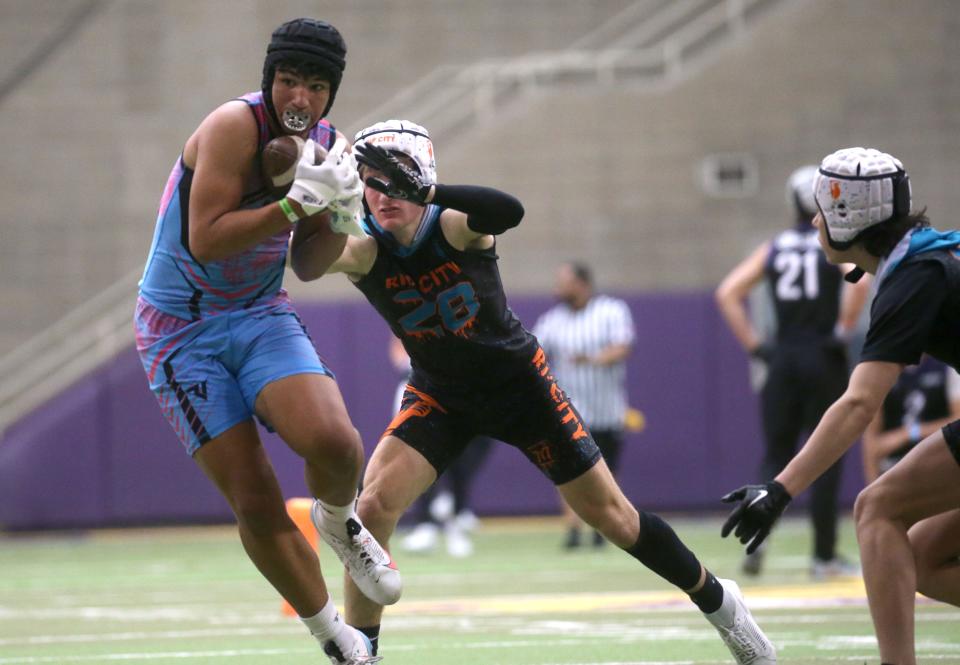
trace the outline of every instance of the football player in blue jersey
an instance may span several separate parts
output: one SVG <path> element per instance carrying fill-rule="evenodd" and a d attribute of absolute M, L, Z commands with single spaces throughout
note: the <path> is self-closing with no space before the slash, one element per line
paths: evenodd
<path fill-rule="evenodd" d="M 299 615 L 335 664 L 373 663 L 369 640 L 355 629 L 346 627 L 329 595 L 313 549 L 288 516 L 279 485 L 260 439 L 255 420 L 261 420 L 304 460 L 307 484 L 315 499 L 313 521 L 362 589 L 380 602 L 394 603 L 400 594 L 400 578 L 387 552 L 366 531 L 353 509 L 364 452 L 332 374 L 320 358 L 281 284 L 291 235 L 294 247 L 306 242 L 328 263 L 340 253 L 348 232 L 359 233 L 360 183 L 346 140 L 325 118 L 334 100 L 345 68 L 346 45 L 338 30 L 325 21 L 303 18 L 286 22 L 273 32 L 264 62 L 262 89 L 224 103 L 210 113 L 188 139 L 170 176 L 161 201 L 154 239 L 141 283 L 136 315 L 137 345 L 152 390 L 186 450 L 228 502 L 237 519 L 241 541 L 251 561 Z M 269 189 L 260 170 L 260 153 L 277 136 L 294 136 L 304 145 L 289 194 L 280 198 Z M 328 150 L 325 160 L 316 164 L 316 143 Z"/>

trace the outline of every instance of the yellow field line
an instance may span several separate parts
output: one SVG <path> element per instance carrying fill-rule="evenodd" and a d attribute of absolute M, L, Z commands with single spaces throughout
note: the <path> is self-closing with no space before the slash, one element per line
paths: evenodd
<path fill-rule="evenodd" d="M 438 599 L 402 602 L 388 610 L 395 615 L 436 614 L 502 614 L 557 613 L 596 611 L 623 611 L 686 606 L 691 602 L 680 590 L 658 591 L 561 593 L 528 595 L 505 595 Z M 824 583 L 750 587 L 743 589 L 749 604 L 758 600 L 763 607 L 787 606 L 794 605 L 799 601 L 847 603 L 866 599 L 862 579 L 850 577 Z"/>

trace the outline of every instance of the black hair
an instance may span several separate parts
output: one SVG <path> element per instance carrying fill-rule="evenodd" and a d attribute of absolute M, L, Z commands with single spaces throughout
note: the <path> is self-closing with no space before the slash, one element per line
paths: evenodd
<path fill-rule="evenodd" d="M 904 215 L 870 227 L 861 232 L 856 240 L 861 243 L 865 250 L 872 255 L 881 258 L 886 257 L 896 246 L 907 232 L 914 228 L 921 228 L 930 226 L 930 221 L 926 214 L 926 207 L 914 214 Z"/>
<path fill-rule="evenodd" d="M 331 66 L 322 63 L 312 58 L 292 54 L 276 61 L 273 67 L 273 71 L 288 71 L 306 79 L 315 77 L 323 79 L 332 84 L 341 77 Z"/>
<path fill-rule="evenodd" d="M 578 261 L 568 261 L 567 263 L 574 275 L 579 281 L 590 287 L 593 287 L 593 274 L 591 269 L 585 263 Z"/>

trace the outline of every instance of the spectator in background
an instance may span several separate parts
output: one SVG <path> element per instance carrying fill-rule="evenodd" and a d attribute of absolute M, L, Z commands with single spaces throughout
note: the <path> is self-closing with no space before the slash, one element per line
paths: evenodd
<path fill-rule="evenodd" d="M 334 663 L 353 664 L 369 657 L 372 647 L 365 635 L 345 625 L 328 593 L 314 550 L 288 516 L 279 484 L 258 434 L 255 418 L 269 426 L 304 461 L 307 485 L 315 501 L 312 514 L 321 534 L 365 591 L 385 604 L 398 600 L 401 580 L 389 557 L 360 522 L 354 507 L 364 452 L 331 371 L 324 365 L 281 285 L 290 241 L 295 248 L 308 236 L 319 262 L 329 264 L 340 252 L 360 206 L 360 183 L 344 137 L 324 118 L 332 105 L 345 67 L 346 46 L 339 32 L 325 21 L 303 18 L 286 22 L 273 32 L 263 65 L 262 89 L 224 103 L 209 114 L 186 142 L 166 184 L 135 313 L 137 346 L 151 388 L 188 453 L 223 495 L 236 517 L 241 542 L 253 564 L 295 610 Z M 271 139 L 285 135 L 307 140 L 289 195 L 281 199 L 271 194 L 260 171 L 260 152 Z M 322 164 L 314 164 L 314 142 L 330 150 Z"/>
<path fill-rule="evenodd" d="M 726 276 L 714 294 L 722 315 L 746 353 L 767 365 L 767 374 L 759 396 L 765 452 L 759 473 L 761 478 L 772 477 L 786 465 L 801 442 L 801 436 L 810 433 L 830 404 L 844 392 L 849 372 L 845 340 L 855 327 L 868 293 L 866 279 L 855 285 L 843 282 L 842 276 L 851 266 L 833 266 L 827 261 L 811 222 L 817 210 L 812 188 L 817 166 L 804 166 L 791 173 L 786 190 L 792 225 L 758 247 Z M 855 573 L 857 569 L 836 554 L 841 459 L 822 475 L 814 486 L 810 508 L 814 534 L 811 574 L 816 578 Z M 774 313 L 775 329 L 773 339 L 762 339 L 748 316 L 745 301 L 752 290 L 763 282 L 767 285 Z M 741 569 L 752 576 L 761 573 L 765 548 L 759 548 L 745 558 Z"/>
<path fill-rule="evenodd" d="M 954 420 L 960 419 L 960 376 L 955 369 L 925 354 L 918 365 L 907 366 L 884 400 L 881 408 L 865 430 L 862 441 L 863 462 L 866 484 L 871 483 L 900 460 L 921 441 Z"/>
<path fill-rule="evenodd" d="M 612 473 L 616 475 L 622 450 L 628 403 L 626 384 L 626 362 L 636 335 L 629 307 L 623 300 L 606 295 L 595 295 L 592 272 L 587 265 L 577 262 L 567 262 L 558 267 L 555 279 L 554 295 L 560 302 L 538 318 L 533 331 L 552 362 L 555 375 L 579 410 Z M 583 522 L 560 495 L 566 534 L 562 546 L 571 549 L 581 546 Z M 606 542 L 599 532 L 593 531 L 592 544 L 597 548 Z"/>
<path fill-rule="evenodd" d="M 470 505 L 470 490 L 473 479 L 492 447 L 493 442 L 489 437 L 479 436 L 469 443 L 462 454 L 453 461 L 443 475 L 421 495 L 411 507 L 410 512 L 416 522 L 410 533 L 402 540 L 402 546 L 405 551 L 413 553 L 428 553 L 435 549 L 442 533 L 448 554 L 459 559 L 473 554 L 473 543 L 469 535 L 477 526 L 478 520 Z M 393 415 L 400 412 L 402 404 L 402 399 L 410 378 L 410 360 L 399 339 L 391 336 L 389 350 L 391 364 L 405 376 L 398 385 L 393 406 Z M 442 479 L 448 482 L 441 488 Z"/>

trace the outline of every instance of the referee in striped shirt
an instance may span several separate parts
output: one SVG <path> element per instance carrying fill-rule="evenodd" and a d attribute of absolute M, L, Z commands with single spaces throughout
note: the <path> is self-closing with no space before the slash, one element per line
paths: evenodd
<path fill-rule="evenodd" d="M 623 440 L 625 418 L 628 405 L 625 382 L 626 376 L 626 361 L 635 338 L 634 326 L 628 305 L 622 300 L 610 296 L 594 294 L 592 273 L 586 265 L 576 262 L 567 262 L 558 267 L 554 292 L 559 302 L 539 318 L 534 329 L 535 335 L 546 352 L 555 376 L 587 424 L 611 471 L 616 472 Z M 564 523 L 567 529 L 564 547 L 570 549 L 580 547 L 583 522 L 561 499 Z M 599 533 L 593 532 L 593 545 L 600 547 L 605 542 Z"/>

